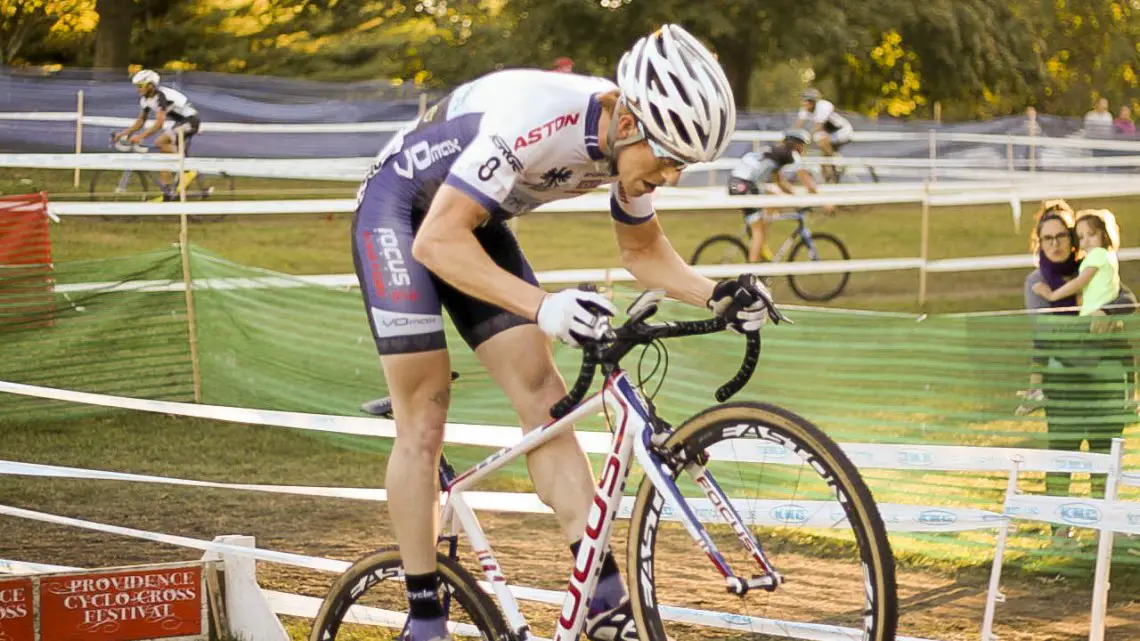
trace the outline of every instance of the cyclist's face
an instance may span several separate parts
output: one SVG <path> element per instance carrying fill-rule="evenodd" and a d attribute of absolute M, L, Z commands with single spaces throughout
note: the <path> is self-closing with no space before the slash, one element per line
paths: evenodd
<path fill-rule="evenodd" d="M 143 84 L 141 85 L 136 85 L 136 88 L 139 95 L 144 97 L 149 95 L 153 85 L 147 84 Z"/>
<path fill-rule="evenodd" d="M 810 113 L 810 112 L 814 112 L 816 101 L 806 100 L 803 103 L 803 108 Z"/>
<path fill-rule="evenodd" d="M 625 147 L 619 152 L 617 161 L 618 179 L 626 195 L 633 198 L 652 192 L 658 187 L 664 185 L 676 185 L 684 166 L 675 159 L 659 156 L 648 140 L 643 140 L 635 144 Z M 619 137 L 635 135 L 637 131 L 636 121 L 630 115 L 623 115 L 619 128 Z"/>
<path fill-rule="evenodd" d="M 1062 263 L 1072 255 L 1072 245 L 1069 231 L 1061 221 L 1053 219 L 1045 221 L 1038 230 L 1038 237 L 1041 248 L 1048 260 L 1055 263 Z"/>

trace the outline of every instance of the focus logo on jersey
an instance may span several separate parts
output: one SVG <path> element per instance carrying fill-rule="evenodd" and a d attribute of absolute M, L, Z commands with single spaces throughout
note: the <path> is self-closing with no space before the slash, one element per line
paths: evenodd
<path fill-rule="evenodd" d="M 527 134 L 525 138 L 522 136 L 517 137 L 514 143 L 514 151 L 532 144 L 538 143 L 546 137 L 556 132 L 569 125 L 576 125 L 580 118 L 582 112 L 576 112 L 558 116 L 538 127 L 531 129 Z"/>
<path fill-rule="evenodd" d="M 391 228 L 379 228 L 365 232 L 366 239 L 365 246 L 373 288 L 377 297 L 413 301 L 418 298 L 417 292 L 411 289 L 411 280 L 397 234 Z"/>
<path fill-rule="evenodd" d="M 438 160 L 457 154 L 463 149 L 458 140 L 453 138 L 429 145 L 428 141 L 420 141 L 403 151 L 403 165 L 398 158 L 393 164 L 395 172 L 404 178 L 411 179 L 414 175 L 415 170 L 425 170 Z"/>

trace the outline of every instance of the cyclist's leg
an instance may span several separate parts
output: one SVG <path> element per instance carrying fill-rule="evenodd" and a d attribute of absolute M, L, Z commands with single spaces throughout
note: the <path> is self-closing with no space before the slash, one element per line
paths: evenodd
<path fill-rule="evenodd" d="M 551 421 L 549 410 L 566 392 L 566 386 L 555 365 L 549 340 L 533 322 L 462 294 L 443 283 L 438 283 L 440 297 L 460 332 L 509 398 L 526 431 Z M 528 469 L 539 497 L 554 511 L 572 552 L 576 554 L 595 490 L 593 474 L 585 454 L 572 432 L 567 432 L 527 456 Z M 523 256 L 513 235 L 503 224 L 492 224 L 475 232 L 483 246 L 500 267 L 532 283 L 538 284 L 533 271 Z M 611 553 L 601 563 L 601 577 L 590 605 L 592 617 L 616 608 L 627 595 Z"/>
<path fill-rule="evenodd" d="M 438 468 L 450 391 L 450 364 L 446 349 L 439 297 L 429 271 L 413 259 L 412 188 L 388 167 L 371 178 L 365 186 L 352 229 L 354 261 L 366 309 L 393 404 L 397 434 L 386 470 L 387 503 L 406 574 L 412 640 L 419 641 L 447 635 L 438 593 L 439 580 L 435 554 L 438 526 Z"/>
<path fill-rule="evenodd" d="M 746 217 L 746 223 L 750 229 L 751 235 L 749 245 L 748 258 L 749 262 L 755 263 L 765 257 L 766 244 L 766 233 L 768 225 L 765 216 L 765 211 L 759 210 L 752 210 Z M 767 253 L 769 259 L 771 256 L 770 249 Z"/>
<path fill-rule="evenodd" d="M 550 422 L 549 408 L 566 393 L 566 386 L 555 366 L 549 340 L 532 321 L 466 295 L 437 279 L 438 294 L 460 333 L 509 398 L 525 431 Z M 570 431 L 528 455 L 528 465 L 539 497 L 554 510 L 569 541 L 575 540 L 583 531 L 594 486 L 592 473 L 584 453 Z M 513 235 L 503 223 L 493 223 L 475 231 L 476 236 L 485 250 L 501 268 L 537 285 L 537 281 Z"/>

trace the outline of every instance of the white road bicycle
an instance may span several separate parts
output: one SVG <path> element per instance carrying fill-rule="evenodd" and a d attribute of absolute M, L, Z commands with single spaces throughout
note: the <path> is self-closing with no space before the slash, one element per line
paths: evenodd
<path fill-rule="evenodd" d="M 649 324 L 663 293 L 645 291 L 628 309 L 629 319 L 604 340 L 584 347 L 582 368 L 573 389 L 551 410 L 552 420 L 458 476 L 444 459 L 439 476 L 446 493 L 441 520 L 444 532 L 438 557 L 442 600 L 453 635 L 504 641 L 535 639 L 486 536 L 465 494 L 488 475 L 573 427 L 574 423 L 606 411 L 613 436 L 552 637 L 557 641 L 578 639 L 618 513 L 630 515 L 626 573 L 632 608 L 642 641 L 701 639 L 770 639 L 776 637 L 835 640 L 894 641 L 898 608 L 894 560 L 880 514 L 865 483 L 839 446 L 809 421 L 773 405 L 749 402 L 723 403 L 749 382 L 762 348 L 759 334 L 748 335 L 745 359 L 737 374 L 715 393 L 720 404 L 702 411 L 674 429 L 664 421 L 618 362 L 638 346 L 660 345 L 662 339 L 721 332 L 726 323 L 719 319 Z M 353 564 L 332 586 L 314 622 L 310 641 L 364 638 L 363 625 L 404 626 L 406 602 L 400 554 L 395 546 L 375 551 Z M 645 474 L 636 495 L 623 500 L 623 491 L 635 457 Z M 601 390 L 585 398 L 599 365 L 606 377 Z M 473 548 L 473 558 L 458 555 L 461 531 Z"/>

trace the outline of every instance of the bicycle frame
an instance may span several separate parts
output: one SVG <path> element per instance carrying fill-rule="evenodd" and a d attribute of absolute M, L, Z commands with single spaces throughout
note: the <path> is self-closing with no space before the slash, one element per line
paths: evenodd
<path fill-rule="evenodd" d="M 525 435 L 517 444 L 500 450 L 469 470 L 451 480 L 446 486 L 447 497 L 442 509 L 441 523 L 451 524 L 451 535 L 456 536 L 460 527 L 467 535 L 484 574 L 500 604 L 513 633 L 520 639 L 530 639 L 528 625 L 507 585 L 507 581 L 472 508 L 465 502 L 463 494 L 479 481 L 511 461 L 539 447 L 573 427 L 573 423 L 605 408 L 612 412 L 611 428 L 613 437 L 594 496 L 553 639 L 557 641 L 576 641 L 584 625 L 588 602 L 595 590 L 601 567 L 600 561 L 609 547 L 611 528 L 620 504 L 634 456 L 675 515 L 679 515 L 686 530 L 724 578 L 728 590 L 739 595 L 754 587 L 773 589 L 781 582 L 780 576 L 767 560 L 760 545 L 712 476 L 702 465 L 690 461 L 685 469 L 732 528 L 744 547 L 764 572 L 764 576 L 745 578 L 736 576 L 677 488 L 670 465 L 654 446 L 656 433 L 650 408 L 623 370 L 618 369 L 607 376 L 601 391 L 587 398 L 563 418 L 549 422 Z M 629 580 L 652 581 L 653 577 L 639 576 Z"/>

